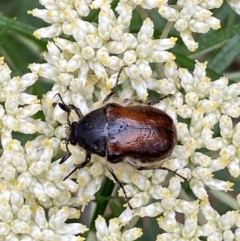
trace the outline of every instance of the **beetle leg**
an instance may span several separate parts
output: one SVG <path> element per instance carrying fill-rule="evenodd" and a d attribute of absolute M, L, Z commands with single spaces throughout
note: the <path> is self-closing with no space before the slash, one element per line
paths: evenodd
<path fill-rule="evenodd" d="M 71 155 L 70 151 L 69 153 L 68 151 L 67 155 L 66 155 L 60 160 L 59 164 L 61 164 L 67 160 Z"/>
<path fill-rule="evenodd" d="M 175 95 L 169 94 L 168 94 L 159 99 L 155 100 L 144 100 L 146 101 L 137 98 L 135 99 L 125 99 L 123 100 L 124 104 L 127 104 L 127 106 L 130 105 L 135 104 L 135 105 L 137 104 L 144 105 L 142 104 L 150 106 L 157 104 L 163 100 L 167 98 L 173 97 Z"/>
<path fill-rule="evenodd" d="M 67 154 L 60 160 L 59 164 L 61 164 L 67 160 L 71 155 L 72 154 L 68 148 L 68 146 L 69 142 L 67 140 L 66 142 L 66 146 Z"/>
<path fill-rule="evenodd" d="M 175 96 L 172 94 L 168 94 L 166 95 L 159 99 L 161 100 L 157 101 L 159 102 L 167 98 L 170 98 Z"/>
<path fill-rule="evenodd" d="M 108 168 L 108 170 L 111 174 L 115 181 L 119 184 L 120 188 L 122 188 L 123 191 L 125 196 L 125 199 L 128 204 L 130 209 L 133 209 L 128 200 L 128 198 L 122 182 L 119 180 L 114 172 L 111 168 Z"/>
<path fill-rule="evenodd" d="M 187 178 L 186 178 L 179 174 L 177 172 L 165 167 L 159 166 L 161 167 L 153 166 L 133 166 L 138 170 L 154 170 L 159 169 L 166 170 L 173 173 L 174 174 L 180 177 L 185 181 L 187 181 Z"/>
<path fill-rule="evenodd" d="M 175 96 L 172 94 L 168 94 L 164 96 L 158 100 L 154 100 L 147 103 L 149 105 L 154 105 L 164 100 L 165 99 L 170 98 Z"/>
<path fill-rule="evenodd" d="M 118 73 L 115 85 L 111 90 L 111 92 L 107 95 L 103 101 L 103 103 L 106 103 L 115 92 L 116 92 L 118 83 L 119 81 L 120 75 L 124 68 L 128 66 L 126 65 L 125 65 L 121 67 Z"/>
<path fill-rule="evenodd" d="M 64 181 L 70 176 L 77 170 L 82 168 L 87 164 L 90 162 L 91 158 L 91 154 L 89 153 L 87 153 L 85 158 L 84 162 L 83 162 L 79 164 L 75 165 L 74 169 L 62 180 Z"/>

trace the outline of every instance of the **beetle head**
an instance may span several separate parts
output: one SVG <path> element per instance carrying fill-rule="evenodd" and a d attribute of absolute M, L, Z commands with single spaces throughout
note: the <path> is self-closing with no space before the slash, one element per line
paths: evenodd
<path fill-rule="evenodd" d="M 77 145 L 76 134 L 75 136 L 75 131 L 77 124 L 77 122 L 72 122 L 70 125 L 69 123 L 65 130 L 66 137 L 65 142 L 66 140 L 66 144 L 67 146 L 70 142 L 71 145 Z"/>

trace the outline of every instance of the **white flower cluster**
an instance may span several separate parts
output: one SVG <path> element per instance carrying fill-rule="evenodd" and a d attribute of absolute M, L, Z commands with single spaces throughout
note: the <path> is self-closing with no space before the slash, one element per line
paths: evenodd
<path fill-rule="evenodd" d="M 161 215 L 157 220 L 160 228 L 166 232 L 158 235 L 157 240 L 198 240 L 205 235 L 211 240 L 240 240 L 240 217 L 237 210 L 221 215 L 211 207 L 209 200 L 209 190 L 226 191 L 232 190 L 232 183 L 215 178 L 214 173 L 226 167 L 234 178 L 240 175 L 239 159 L 240 125 L 233 123 L 233 118 L 240 117 L 240 84 L 229 84 L 226 78 L 211 81 L 206 75 L 206 63 L 197 62 L 192 73 L 185 69 L 178 68 L 174 62 L 175 57 L 169 50 L 174 47 L 177 38 L 153 39 L 154 25 L 150 18 L 145 17 L 139 32 L 134 34 L 128 32 L 134 9 L 143 8 L 146 12 L 156 7 L 161 16 L 174 24 L 175 28 L 190 51 L 194 51 L 198 47 L 191 33 L 204 33 L 220 27 L 219 20 L 213 17 L 210 10 L 222 6 L 222 0 L 178 0 L 176 5 L 168 5 L 167 0 L 119 1 L 114 11 L 110 5 L 113 1 L 101 0 L 92 1 L 80 0 L 39 0 L 46 9 L 36 9 L 30 12 L 51 25 L 35 31 L 34 35 L 38 38 L 54 38 L 54 42 L 49 42 L 44 57 L 46 63 L 28 65 L 32 72 L 21 77 L 11 78 L 8 66 L 0 58 L 0 101 L 5 104 L 0 106 L 0 125 L 2 152 L 0 159 L 0 239 L 7 240 L 85 240 L 79 234 L 86 232 L 88 228 L 78 223 L 66 224 L 67 219 L 78 219 L 81 213 L 73 206 L 81 205 L 85 206 L 92 200 L 99 189 L 105 176 L 112 178 L 107 171 L 105 162 L 100 158 L 93 156 L 90 164 L 74 173 L 75 181 L 70 178 L 63 180 L 73 167 L 85 159 L 85 151 L 77 147 L 68 146 L 72 155 L 60 166 L 58 153 L 61 146 L 66 152 L 66 144 L 60 144 L 65 137 L 65 129 L 57 123 L 67 124 L 66 114 L 57 106 L 52 105 L 60 100 L 55 94 L 60 93 L 65 103 L 79 106 L 83 114 L 98 106 L 114 86 L 120 67 L 126 66 L 120 76 L 119 84 L 123 84 L 124 89 L 119 99 L 131 98 L 135 92 L 141 100 L 146 100 L 149 88 L 163 95 L 173 94 L 155 106 L 165 111 L 174 119 L 177 129 L 179 143 L 170 158 L 163 165 L 188 179 L 189 187 L 196 198 L 189 201 L 183 193 L 181 185 L 184 181 L 180 176 L 174 176 L 169 181 L 166 170 L 152 170 L 140 172 L 122 162 L 113 168 L 118 179 L 125 183 L 124 188 L 134 211 L 127 207 L 119 217 L 110 220 L 109 226 L 101 215 L 96 220 L 96 235 L 98 240 L 135 240 L 143 234 L 139 228 L 123 229 L 134 217 L 155 217 Z M 53 88 L 43 97 L 41 105 L 36 96 L 24 92 L 34 84 L 39 75 L 54 82 Z M 13 132 L 24 134 L 40 134 L 23 145 L 13 137 Z M 84 19 L 91 11 L 99 10 L 97 23 L 91 23 Z M 162 67 L 164 75 L 158 79 L 152 69 L 152 64 L 156 65 L 158 76 Z M 227 1 L 238 13 L 240 8 L 238 1 Z M 44 121 L 32 117 L 40 110 L 44 111 Z M 219 135 L 215 137 L 214 127 L 219 127 Z M 184 216 L 184 220 L 179 221 L 178 214 Z M 188 121 L 182 123 L 177 116 Z M 236 200 L 240 207 L 240 195 Z M 71 116 L 71 120 L 78 120 L 75 116 Z M 203 213 L 205 220 L 199 220 Z M 119 195 L 124 196 L 123 189 Z"/>
<path fill-rule="evenodd" d="M 47 213 L 42 207 L 31 201 L 34 201 L 34 197 L 28 196 L 29 194 L 8 188 L 10 187 L 6 188 L 5 184 L 1 183 L 1 187 L 5 186 L 1 191 L 0 196 L 0 216 L 1 220 L 0 225 L 0 236 L 2 240 L 75 240 L 81 240 L 75 236 L 76 234 L 83 233 L 88 230 L 84 225 L 78 223 L 66 224 L 65 221 L 70 218 L 75 218 L 79 216 L 79 212 L 75 209 L 67 207 L 57 208 L 56 206 L 49 209 Z"/>
<path fill-rule="evenodd" d="M 0 159 L 0 240 L 79 240 L 76 234 L 83 233 L 88 230 L 83 224 L 67 224 L 64 222 L 68 219 L 78 218 L 80 214 L 77 209 L 68 207 L 71 196 L 70 191 L 73 191 L 73 185 L 62 182 L 63 172 L 57 162 L 51 163 L 53 157 L 59 148 L 60 140 L 56 137 L 51 138 L 54 134 L 54 127 L 46 122 L 32 118 L 42 108 L 36 96 L 25 93 L 26 89 L 34 84 L 37 79 L 37 75 L 30 73 L 20 77 L 11 78 L 11 72 L 8 67 L 4 62 L 3 58 L 0 58 L 0 93 L 1 103 L 5 103 L 5 105 L 0 105 L 1 113 L 0 129 L 1 135 L 2 153 Z M 23 145 L 18 140 L 13 137 L 15 132 L 25 134 L 32 134 L 38 131 L 41 135 L 28 141 Z M 44 209 L 49 209 L 47 218 Z"/>
<path fill-rule="evenodd" d="M 87 31 L 88 39 L 89 46 L 85 46 L 85 50 L 86 58 L 92 58 L 94 51 L 92 48 L 98 48 L 102 45 L 102 41 L 112 40 L 107 47 L 104 58 L 108 56 L 108 51 L 113 54 L 119 54 L 125 52 L 127 48 L 132 49 L 136 40 L 132 39 L 127 39 L 127 44 L 119 40 L 126 37 L 122 36 L 125 29 L 129 26 L 132 15 L 132 11 L 139 6 L 148 11 L 158 7 L 158 11 L 161 16 L 174 24 L 175 29 L 179 32 L 182 39 L 185 44 L 190 51 L 194 51 L 199 45 L 194 41 L 192 33 L 205 33 L 212 29 L 216 30 L 220 28 L 220 21 L 216 18 L 212 16 L 211 10 L 219 7 L 223 4 L 222 0 L 215 0 L 211 1 L 203 0 L 178 0 L 176 5 L 169 5 L 167 0 L 157 1 L 158 0 L 147 1 L 119 1 L 116 10 L 120 16 L 116 18 L 113 12 L 109 11 L 111 0 L 107 1 L 98 0 L 94 1 L 90 4 L 85 1 L 75 1 L 74 4 L 72 2 L 64 1 L 64 4 L 55 4 L 53 1 L 43 0 L 41 2 L 46 8 L 46 10 L 35 9 L 29 12 L 52 25 L 48 27 L 40 29 L 35 32 L 35 36 L 38 38 L 46 37 L 51 38 L 58 36 L 62 33 L 73 36 L 77 40 L 77 36 L 81 38 L 80 42 L 85 34 L 81 36 L 74 31 L 73 24 L 77 25 L 81 24 L 81 28 Z M 85 24 L 84 21 L 73 21 L 88 15 L 91 9 L 101 8 L 98 24 L 97 34 L 93 27 Z M 239 5 L 238 1 L 229 1 L 230 6 L 237 12 L 239 11 Z M 127 60 L 133 63 L 137 56 L 130 52 Z M 119 60 L 106 58 L 105 61 L 110 62 L 105 64 L 115 65 Z M 147 32 L 145 32 L 147 38 Z M 75 37 L 73 33 L 75 32 Z"/>
<path fill-rule="evenodd" d="M 207 33 L 211 29 L 216 30 L 220 28 L 220 20 L 212 16 L 210 9 L 218 8 L 222 5 L 223 1 L 215 0 L 211 1 L 205 0 L 178 0 L 176 5 L 170 6 L 165 4 L 159 7 L 159 14 L 170 22 L 173 22 L 176 30 L 179 31 L 181 37 L 184 43 L 190 51 L 195 51 L 198 47 L 198 43 L 193 39 L 192 33 Z"/>
<path fill-rule="evenodd" d="M 30 13 L 49 22 L 49 16 L 52 16 L 57 10 L 59 19 L 51 18 L 52 26 L 35 31 L 35 36 L 40 37 L 55 37 L 54 42 L 48 43 L 48 51 L 44 55 L 45 59 L 48 63 L 43 65 L 35 64 L 31 66 L 32 71 L 36 72 L 41 76 L 55 81 L 55 91 L 65 95 L 67 90 L 71 91 L 72 99 L 79 99 L 92 100 L 93 89 L 93 85 L 97 86 L 100 90 L 100 99 L 104 98 L 115 84 L 119 68 L 127 64 L 126 75 L 123 81 L 128 78 L 140 99 L 146 99 L 147 95 L 147 88 L 151 88 L 148 81 L 152 74 L 150 63 L 161 63 L 172 60 L 175 58 L 172 54 L 166 51 L 174 46 L 176 38 L 153 40 L 153 22 L 148 18 L 144 21 L 139 33 L 135 35 L 128 32 L 128 29 L 132 15 L 133 7 L 129 2 L 121 2 L 116 9 L 119 15 L 117 18 L 109 4 L 102 5 L 99 15 L 97 26 L 81 19 L 77 12 L 77 9 L 73 10 L 73 6 L 61 8 L 56 5 L 54 11 L 52 6 L 44 5 L 49 10 L 43 10 L 35 9 Z M 72 36 L 75 41 L 72 41 L 57 37 L 61 33 Z M 91 4 L 96 8 L 97 1 Z M 57 29 L 54 28 L 57 23 Z"/>
<path fill-rule="evenodd" d="M 184 208 L 185 218 L 184 224 L 176 221 L 175 217 L 175 213 L 172 211 L 165 212 L 163 217 L 158 218 L 158 225 L 169 232 L 162 234 L 158 234 L 156 241 L 175 240 L 202 240 L 203 237 L 205 237 L 209 240 L 238 240 L 240 236 L 239 220 L 239 213 L 236 211 L 230 211 L 223 215 L 219 215 L 209 204 L 206 199 L 200 206 L 201 211 L 207 221 L 203 225 L 199 225 L 198 210 L 198 203 L 192 203 L 192 206 L 183 202 L 178 204 L 182 208 L 181 210 L 178 206 L 177 210 L 182 211 Z M 234 232 L 230 229 L 233 227 L 237 227 Z M 188 210 L 185 208 L 188 207 Z"/>
<path fill-rule="evenodd" d="M 122 233 L 121 231 L 122 225 L 122 224 L 118 218 L 111 219 L 109 222 L 109 226 L 108 228 L 104 218 L 100 216 L 98 216 L 98 217 L 96 220 L 96 229 L 98 230 L 97 235 L 97 239 L 100 240 L 114 240 L 118 241 L 119 240 L 126 241 L 131 240 L 135 240 L 141 236 L 142 235 L 142 231 L 138 228 L 132 228 Z"/>
<path fill-rule="evenodd" d="M 27 134 L 31 134 L 36 131 L 35 120 L 30 117 L 41 109 L 41 106 L 38 99 L 34 96 L 26 93 L 22 93 L 30 86 L 34 84 L 37 79 L 37 75 L 32 73 L 26 74 L 24 76 L 20 77 L 11 78 L 10 75 L 11 71 L 5 63 L 4 65 L 4 60 L 2 56 L 0 59 L 0 86 L 1 90 L 0 97 L 0 102 L 6 105 L 0 105 L 1 132 L 3 146 L 8 143 L 11 138 L 12 131 L 15 131 Z"/>

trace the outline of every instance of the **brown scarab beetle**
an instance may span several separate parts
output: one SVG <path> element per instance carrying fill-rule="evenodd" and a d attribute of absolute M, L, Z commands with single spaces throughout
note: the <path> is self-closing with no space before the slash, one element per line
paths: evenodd
<path fill-rule="evenodd" d="M 168 170 L 181 177 L 185 180 L 186 178 L 167 168 L 160 166 L 156 166 L 156 161 L 162 160 L 170 156 L 177 142 L 177 133 L 175 125 L 171 117 L 163 111 L 148 105 L 124 106 L 114 103 L 109 103 L 91 112 L 84 116 L 79 108 L 71 104 L 69 105 L 65 104 L 60 94 L 57 94 L 62 101 L 57 105 L 68 114 L 67 120 L 68 128 L 66 140 L 66 148 L 69 153 L 61 159 L 60 164 L 67 160 L 71 154 L 68 148 L 68 144 L 77 145 L 86 150 L 86 159 L 80 164 L 76 165 L 72 172 L 64 178 L 64 180 L 70 176 L 73 172 L 85 166 L 91 159 L 91 154 L 96 154 L 102 157 L 106 157 L 107 161 L 111 163 L 115 163 L 122 162 L 125 158 L 129 158 L 129 163 L 139 170 L 162 169 Z M 75 111 L 79 118 L 79 122 L 70 122 L 69 117 L 72 110 Z M 118 179 L 111 168 L 109 170 L 116 182 L 118 182 L 126 195 L 123 185 Z M 120 73 L 119 71 L 116 85 L 104 101 L 105 103 L 115 91 Z"/>

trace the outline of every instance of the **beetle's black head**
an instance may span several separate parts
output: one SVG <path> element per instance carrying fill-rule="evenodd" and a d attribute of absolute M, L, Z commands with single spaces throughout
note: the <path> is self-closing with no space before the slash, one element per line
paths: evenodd
<path fill-rule="evenodd" d="M 71 153 L 69 149 L 68 148 L 69 142 L 72 145 L 77 145 L 77 142 L 75 134 L 75 130 L 77 123 L 78 122 L 74 122 L 70 124 L 69 123 L 65 130 L 66 136 L 65 140 L 67 152 L 68 152 L 60 161 L 59 163 L 61 164 L 67 160 L 71 155 Z"/>
<path fill-rule="evenodd" d="M 66 135 L 66 139 L 65 139 L 67 146 L 68 144 L 69 142 L 72 145 L 77 145 L 77 138 L 75 134 L 75 130 L 77 125 L 77 122 L 73 122 L 67 126 L 65 131 Z"/>
<path fill-rule="evenodd" d="M 61 102 L 58 103 L 59 107 L 65 112 L 67 113 L 67 126 L 65 131 L 66 135 L 66 139 L 65 140 L 66 144 L 66 148 L 68 153 L 60 160 L 60 164 L 61 164 L 68 159 L 71 155 L 71 153 L 68 148 L 69 143 L 72 145 L 77 145 L 77 139 L 76 141 L 75 131 L 77 123 L 78 122 L 73 122 L 71 123 L 69 118 L 70 118 L 71 111 L 72 111 L 73 109 L 78 116 L 80 120 L 83 116 L 80 110 L 76 106 L 72 105 L 73 104 L 68 105 L 64 102 L 60 94 L 59 93 L 55 94 L 60 98 Z"/>

